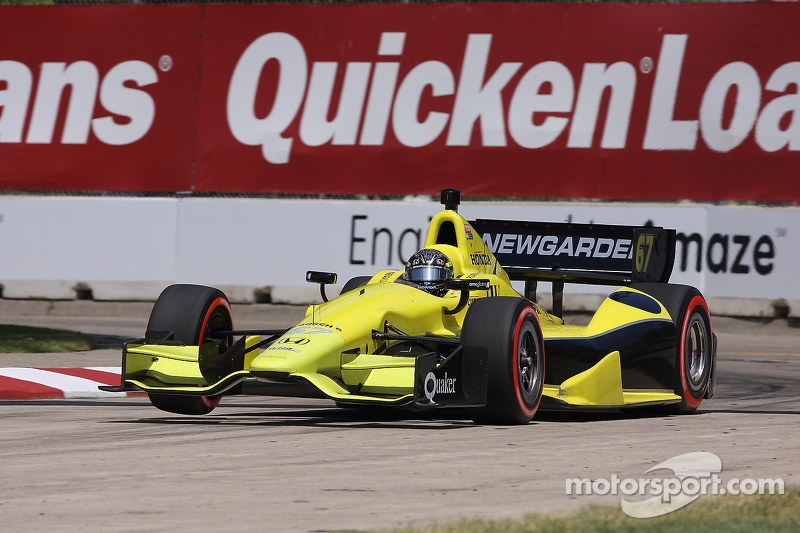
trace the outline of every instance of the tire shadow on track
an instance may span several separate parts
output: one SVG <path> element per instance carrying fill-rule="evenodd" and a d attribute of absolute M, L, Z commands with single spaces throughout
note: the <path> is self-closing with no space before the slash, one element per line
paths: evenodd
<path fill-rule="evenodd" d="M 695 413 L 689 415 L 672 413 L 662 408 L 654 407 L 640 407 L 638 408 L 628 408 L 624 410 L 617 409 L 601 410 L 539 410 L 533 421 L 563 423 L 581 423 L 644 419 L 681 419 L 689 416 L 694 417 L 717 412 L 713 410 L 698 409 Z"/>
<path fill-rule="evenodd" d="M 180 426 L 184 425 L 212 427 L 228 426 L 243 427 L 274 427 L 279 428 L 296 427 L 326 429 L 338 428 L 343 429 L 377 429 L 440 430 L 460 429 L 481 427 L 471 422 L 445 421 L 410 421 L 406 420 L 398 421 L 345 421 L 319 417 L 295 418 L 281 418 L 269 420 L 244 420 L 232 417 L 210 417 L 201 419 L 184 417 L 174 418 L 150 418 L 134 420 L 123 420 L 109 421 L 105 423 L 118 424 L 137 424 L 167 426 Z"/>
<path fill-rule="evenodd" d="M 368 409 L 312 408 L 305 406 L 284 404 L 277 408 L 269 406 L 264 407 L 254 404 L 239 404 L 232 408 L 242 412 L 221 413 L 198 417 L 178 416 L 151 417 L 125 420 L 108 420 L 104 423 L 115 424 L 193 425 L 203 426 L 309 427 L 328 428 L 336 427 L 347 428 L 379 428 L 445 430 L 480 427 L 465 416 L 432 417 L 428 415 L 388 410 Z"/>
<path fill-rule="evenodd" d="M 449 429 L 479 428 L 483 425 L 474 423 L 461 409 L 435 413 L 417 413 L 383 409 L 346 409 L 283 404 L 278 407 L 253 404 L 239 404 L 226 409 L 230 412 L 221 412 L 224 408 L 211 415 L 194 417 L 174 415 L 156 416 L 124 420 L 107 420 L 106 423 L 135 424 L 217 426 L 221 425 L 242 426 L 280 426 L 368 428 L 381 427 L 442 430 Z M 535 426 L 541 423 L 562 423 L 571 424 L 647 418 L 674 418 L 662 413 L 614 410 L 610 411 L 550 411 L 540 410 L 528 426 Z M 694 416 L 701 416 L 715 411 L 698 411 Z"/>

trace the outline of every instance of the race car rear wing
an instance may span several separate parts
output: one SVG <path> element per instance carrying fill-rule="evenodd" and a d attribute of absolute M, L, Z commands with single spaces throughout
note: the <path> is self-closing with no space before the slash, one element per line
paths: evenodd
<path fill-rule="evenodd" d="M 676 231 L 659 227 L 510 221 L 480 219 L 470 223 L 512 280 L 526 280 L 526 296 L 532 293 L 535 300 L 536 281 L 553 281 L 554 310 L 559 317 L 564 283 L 575 283 L 609 285 L 624 285 L 643 282 L 669 282 L 675 258 Z"/>

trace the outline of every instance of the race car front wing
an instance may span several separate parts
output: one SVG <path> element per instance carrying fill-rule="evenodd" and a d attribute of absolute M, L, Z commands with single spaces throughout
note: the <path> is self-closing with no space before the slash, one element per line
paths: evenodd
<path fill-rule="evenodd" d="M 263 344 L 257 337 L 243 336 L 230 348 L 221 354 L 219 342 L 211 342 L 196 346 L 189 346 L 167 339 L 140 339 L 126 343 L 123 348 L 121 385 L 117 386 L 100 386 L 102 390 L 116 392 L 135 390 L 164 394 L 214 396 L 239 392 L 236 386 L 245 380 L 255 377 L 263 382 L 259 395 L 325 397 L 342 403 L 384 405 L 419 411 L 451 407 L 478 407 L 486 404 L 488 356 L 486 348 L 457 346 L 442 359 L 443 355 L 435 351 L 411 357 L 365 355 L 366 363 L 359 363 L 357 359 L 342 365 L 343 373 L 357 369 L 375 371 L 413 367 L 413 386 L 397 386 L 392 394 L 370 393 L 368 389 L 353 390 L 339 379 L 321 372 L 299 372 L 287 374 L 279 379 L 254 373 L 245 367 L 245 358 Z"/>

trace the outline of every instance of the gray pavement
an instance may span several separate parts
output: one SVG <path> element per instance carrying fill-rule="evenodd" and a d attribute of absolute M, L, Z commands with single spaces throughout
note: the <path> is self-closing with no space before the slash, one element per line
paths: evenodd
<path fill-rule="evenodd" d="M 620 496 L 566 496 L 566 478 L 641 478 L 650 467 L 679 454 L 704 450 L 718 455 L 723 461 L 722 478 L 782 478 L 787 484 L 800 485 L 800 460 L 796 448 L 800 435 L 800 324 L 791 320 L 749 320 L 715 317 L 711 320 L 719 337 L 718 393 L 691 416 L 650 416 L 627 412 L 540 412 L 530 425 L 518 427 L 477 426 L 457 411 L 424 416 L 395 412 L 338 409 L 330 401 L 257 397 L 227 397 L 209 417 L 186 417 L 159 412 L 144 398 L 105 400 L 0 401 L 0 509 L 3 531 L 170 532 L 180 529 L 202 532 L 327 531 L 380 528 L 469 516 L 508 517 L 531 512 L 573 508 L 590 502 L 619 506 Z M 0 300 L 0 322 L 55 326 L 119 337 L 140 335 L 146 325 L 150 305 L 81 302 L 30 303 Z M 235 306 L 236 327 L 278 327 L 296 322 L 305 312 L 301 306 Z M 119 359 L 118 349 L 59 355 L 19 356 L 31 366 L 88 366 L 92 356 Z M 0 354 L 0 367 L 16 359 Z M 567 321 L 586 321 L 586 315 L 572 315 Z"/>

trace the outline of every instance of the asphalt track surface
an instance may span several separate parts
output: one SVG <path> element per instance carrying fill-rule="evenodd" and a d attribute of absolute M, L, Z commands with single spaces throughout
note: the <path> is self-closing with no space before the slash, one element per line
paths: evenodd
<path fill-rule="evenodd" d="M 530 425 L 514 427 L 477 426 L 456 410 L 431 417 L 403 413 L 338 409 L 329 401 L 260 397 L 227 397 L 209 417 L 188 417 L 159 412 L 145 399 L 0 401 L 0 530 L 9 532 L 52 531 L 110 532 L 329 531 L 374 529 L 466 517 L 509 517 L 529 513 L 574 508 L 591 502 L 618 507 L 621 496 L 567 496 L 566 478 L 639 478 L 656 464 L 683 453 L 702 451 L 718 454 L 723 464 L 722 478 L 782 478 L 787 485 L 800 485 L 800 322 L 793 320 L 747 320 L 715 317 L 711 320 L 719 337 L 718 391 L 692 416 L 649 416 L 618 412 L 569 413 L 540 411 Z M 151 304 L 107 304 L 88 302 L 25 302 L 0 300 L 0 322 L 74 329 L 98 335 L 102 349 L 74 354 L 0 354 L 0 366 L 112 366 L 119 363 L 119 343 L 143 332 Z M 300 307 L 259 305 L 233 307 L 237 327 L 278 327 L 292 324 L 304 314 Z"/>

